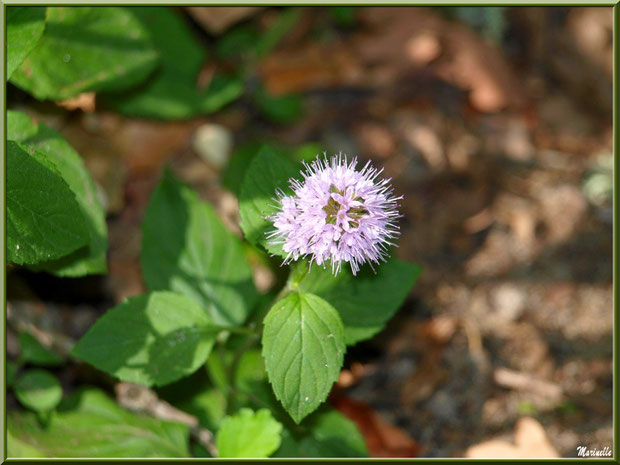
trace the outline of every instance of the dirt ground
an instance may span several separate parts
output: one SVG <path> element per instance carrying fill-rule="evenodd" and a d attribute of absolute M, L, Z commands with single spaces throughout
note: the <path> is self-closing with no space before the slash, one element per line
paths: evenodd
<path fill-rule="evenodd" d="M 36 104 L 13 89 L 9 106 L 27 111 L 61 131 L 84 158 L 106 201 L 110 238 L 109 275 L 68 281 L 16 269 L 8 277 L 9 304 L 25 318 L 47 331 L 75 341 L 98 316 L 121 299 L 144 291 L 139 265 L 140 227 L 145 207 L 163 165 L 168 163 L 207 200 L 212 202 L 230 227 L 238 231 L 236 199 L 222 184 L 222 168 L 216 155 L 196 150 L 196 130 L 205 126 L 223 128 L 233 137 L 235 147 L 250 141 L 275 142 L 293 147 L 312 141 L 328 152 L 345 152 L 384 167 L 399 194 L 404 196 L 398 257 L 424 265 L 423 273 L 402 309 L 381 334 L 350 349 L 332 402 L 350 410 L 358 423 L 371 422 L 365 434 L 375 455 L 437 457 L 486 456 L 492 446 L 507 454 L 576 456 L 578 446 L 613 447 L 612 402 L 613 289 L 612 284 L 612 8 L 503 8 L 500 38 L 482 27 L 469 26 L 437 8 L 356 8 L 354 25 L 331 24 L 324 8 L 304 8 L 296 28 L 258 66 L 255 73 L 273 93 L 301 92 L 305 100 L 305 115 L 291 126 L 268 123 L 243 99 L 212 116 L 179 122 L 134 121 L 103 111 L 66 110 L 52 104 Z M 242 19 L 268 27 L 275 9 L 247 11 Z M 67 369 L 60 377 L 67 388 L 84 381 L 79 370 Z M 9 321 L 8 356 L 16 352 L 15 319 Z M 272 278 L 262 269 L 256 275 L 258 287 L 268 288 Z M 215 33 L 205 33 L 197 16 L 193 26 L 209 45 Z"/>

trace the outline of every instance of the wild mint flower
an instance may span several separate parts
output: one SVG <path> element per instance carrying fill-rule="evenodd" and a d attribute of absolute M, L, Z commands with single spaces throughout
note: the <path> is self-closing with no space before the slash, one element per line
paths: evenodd
<path fill-rule="evenodd" d="M 301 257 L 310 257 L 310 262 L 323 266 L 329 263 L 334 274 L 338 274 L 343 262 L 349 263 L 354 276 L 366 261 L 372 266 L 386 260 L 387 248 L 399 234 L 398 226 L 394 223 L 399 216 L 397 201 L 403 197 L 394 197 L 388 179 L 378 178 L 383 170 L 377 170 L 368 163 L 360 170 L 356 170 L 357 158 L 348 161 L 346 155 L 338 154 L 328 158 L 318 158 L 309 165 L 304 162 L 303 180 L 290 179 L 289 183 L 294 195 L 286 195 L 282 192 L 277 192 L 280 207 L 277 213 L 269 218 L 276 228 L 267 235 L 271 244 L 281 244 L 287 254 L 284 265 Z"/>

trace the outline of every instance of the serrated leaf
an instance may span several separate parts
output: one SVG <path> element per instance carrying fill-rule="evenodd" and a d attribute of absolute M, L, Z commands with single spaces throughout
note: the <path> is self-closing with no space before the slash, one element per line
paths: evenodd
<path fill-rule="evenodd" d="M 252 270 L 246 259 L 241 241 L 225 228 L 210 205 L 199 201 L 195 192 L 175 178 L 170 171 L 166 170 L 149 203 L 143 224 L 141 261 L 144 279 L 150 290 L 169 289 L 192 298 L 209 314 L 215 323 L 224 325 L 244 323 L 258 297 L 252 279 Z"/>
<path fill-rule="evenodd" d="M 121 379 L 148 386 L 167 384 L 192 373 L 205 362 L 211 350 L 217 333 L 214 329 L 211 320 L 198 304 L 186 297 L 175 293 L 162 291 L 131 298 L 111 309 L 93 325 L 72 350 L 72 355 L 89 363 L 97 368 Z"/>
<path fill-rule="evenodd" d="M 337 312 L 329 303 L 314 295 L 296 292 L 275 303 L 264 320 L 264 328 L 262 340 L 263 347 L 262 351 L 269 379 L 276 396 L 293 419 L 297 423 L 313 411 L 325 400 L 338 376 L 342 366 L 345 347 L 342 323 Z"/>
<path fill-rule="evenodd" d="M 39 454 L 46 457 L 189 457 L 188 446 L 189 434 L 187 425 L 164 421 L 131 413 L 123 409 L 99 390 L 93 389 L 85 389 L 70 396 L 63 401 L 47 425 L 42 426 L 33 413 L 9 412 L 7 420 L 8 434 L 7 447 L 9 457 L 30 457 Z"/>
<path fill-rule="evenodd" d="M 287 256 L 280 245 L 268 244 L 266 234 L 275 228 L 267 218 L 275 213 L 278 207 L 276 191 L 280 190 L 286 193 L 291 192 L 288 182 L 290 178 L 298 176 L 299 172 L 293 163 L 269 147 L 263 146 L 248 167 L 241 187 L 239 199 L 240 208 L 241 226 L 247 240 L 254 245 L 263 245 L 270 253 L 283 257 Z"/>
<path fill-rule="evenodd" d="M 24 363 L 29 363 L 44 366 L 55 366 L 63 363 L 62 358 L 52 352 L 41 344 L 35 337 L 28 333 L 23 332 L 19 334 L 20 360 Z"/>
<path fill-rule="evenodd" d="M 33 264 L 60 258 L 87 244 L 90 239 L 88 228 L 74 194 L 63 178 L 53 169 L 53 165 L 41 154 L 33 151 L 31 155 L 17 143 L 9 140 L 7 144 L 6 209 L 6 244 L 8 261 L 17 264 Z"/>
<path fill-rule="evenodd" d="M 23 63 L 12 75 L 11 82 L 34 95 L 37 99 L 66 99 L 87 91 L 108 91 L 126 89 L 144 80 L 154 69 L 157 64 L 158 56 L 150 41 L 148 34 L 142 26 L 126 8 L 114 7 L 49 7 L 47 11 L 47 23 L 42 37 Z"/>
<path fill-rule="evenodd" d="M 348 345 L 354 344 L 360 341 L 371 337 L 382 329 L 387 321 L 394 315 L 404 301 L 420 273 L 422 269 L 420 265 L 406 262 L 396 259 L 391 259 L 376 268 L 376 275 L 371 269 L 364 269 L 354 277 L 348 268 L 343 270 L 335 277 L 330 270 L 317 266 L 313 266 L 308 274 L 303 278 L 299 284 L 300 289 L 320 296 L 336 308 L 344 324 L 345 340 Z M 308 266 L 305 262 L 297 266 Z"/>
<path fill-rule="evenodd" d="M 261 458 L 268 457 L 280 447 L 281 438 L 282 425 L 273 418 L 268 409 L 262 409 L 255 412 L 249 409 L 244 408 L 231 417 L 224 418 L 216 436 L 216 442 L 220 458 Z"/>
<path fill-rule="evenodd" d="M 105 219 L 105 212 L 98 198 L 95 185 L 81 158 L 63 137 L 44 124 L 34 124 L 26 114 L 8 110 L 7 115 L 7 137 L 42 153 L 55 167 L 74 193 L 89 231 L 90 239 L 88 245 L 58 260 L 37 265 L 35 269 L 44 270 L 65 277 L 73 277 L 94 274 L 101 274 L 107 271 L 106 257 L 107 245 L 107 229 Z"/>
<path fill-rule="evenodd" d="M 7 64 L 6 75 L 8 80 L 36 45 L 38 41 L 43 33 L 45 26 L 45 19 L 46 7 L 28 7 L 8 6 L 6 9 Z"/>
<path fill-rule="evenodd" d="M 368 457 L 368 451 L 363 437 L 358 430 L 355 424 L 334 409 L 322 409 L 309 417 L 304 423 L 304 433 L 299 433 L 284 429 L 282 436 L 282 444 L 273 457 L 286 458 L 313 458 Z"/>
<path fill-rule="evenodd" d="M 54 409 L 58 405 L 62 398 L 62 389 L 56 377 L 44 370 L 34 369 L 25 372 L 18 377 L 14 384 L 13 388 L 16 396 L 20 402 L 26 407 L 38 412 L 48 412 Z"/>

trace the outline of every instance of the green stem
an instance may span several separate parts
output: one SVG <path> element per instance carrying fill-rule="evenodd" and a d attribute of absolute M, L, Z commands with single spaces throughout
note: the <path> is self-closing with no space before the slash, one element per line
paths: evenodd
<path fill-rule="evenodd" d="M 276 297 L 274 302 L 278 301 L 292 293 L 298 291 L 299 285 L 309 272 L 310 266 L 308 262 L 304 260 L 301 260 L 295 265 L 291 267 L 291 271 L 286 283 L 279 293 Z"/>
<path fill-rule="evenodd" d="M 247 350 L 253 346 L 258 338 L 258 334 L 253 333 L 252 336 L 247 338 L 244 344 L 237 348 L 234 354 L 233 359 L 227 371 L 228 373 L 228 381 L 230 388 L 227 394 L 227 401 L 226 405 L 227 413 L 231 415 L 231 407 L 233 398 L 237 390 L 235 384 L 237 371 L 242 357 Z"/>

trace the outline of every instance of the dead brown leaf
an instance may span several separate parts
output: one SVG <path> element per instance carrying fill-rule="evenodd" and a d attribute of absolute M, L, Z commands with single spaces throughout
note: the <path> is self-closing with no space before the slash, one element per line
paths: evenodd
<path fill-rule="evenodd" d="M 419 446 L 406 432 L 382 419 L 378 413 L 365 403 L 352 399 L 335 390 L 330 396 L 329 400 L 338 411 L 355 423 L 366 442 L 371 457 L 416 457 L 419 453 Z"/>
<path fill-rule="evenodd" d="M 515 427 L 515 431 L 514 436 L 515 440 L 514 444 L 504 440 L 496 439 L 488 440 L 470 447 L 466 450 L 465 457 L 470 458 L 489 459 L 493 458 L 497 459 L 518 458 L 558 458 L 559 454 L 549 441 L 542 425 L 536 419 L 529 417 L 520 418 Z"/>
<path fill-rule="evenodd" d="M 321 45 L 311 42 L 291 50 L 281 50 L 272 53 L 259 64 L 259 72 L 269 92 L 275 95 L 279 95 L 292 92 L 301 92 L 316 88 L 352 84 L 360 81 L 364 74 L 356 58 L 351 52 L 350 48 L 342 44 Z"/>
<path fill-rule="evenodd" d="M 95 92 L 85 92 L 75 97 L 60 101 L 56 102 L 59 106 L 71 111 L 76 110 L 81 110 L 87 113 L 91 113 L 95 111 L 95 106 L 96 96 Z"/>
<path fill-rule="evenodd" d="M 243 6 L 225 7 L 203 6 L 186 8 L 190 15 L 206 29 L 209 33 L 218 35 L 237 23 L 252 16 L 265 7 L 259 6 Z"/>
<path fill-rule="evenodd" d="M 442 18 L 430 9 L 421 7 L 395 8 L 372 7 L 362 10 L 360 17 L 368 29 L 357 37 L 355 45 L 365 65 L 382 68 L 381 76 L 386 79 L 392 79 L 419 66 L 427 66 L 438 76 L 456 86 L 469 91 L 470 102 L 478 110 L 484 112 L 494 112 L 506 107 L 521 103 L 523 96 L 518 80 L 499 51 L 465 26 Z"/>

